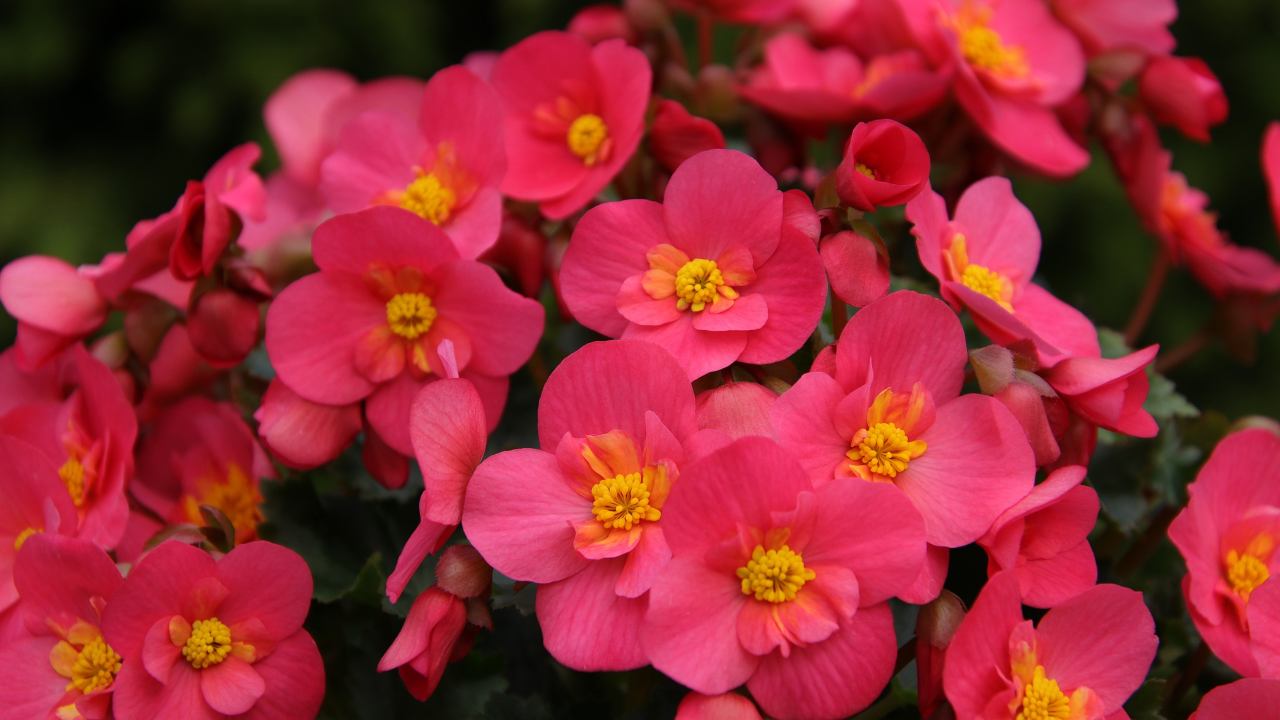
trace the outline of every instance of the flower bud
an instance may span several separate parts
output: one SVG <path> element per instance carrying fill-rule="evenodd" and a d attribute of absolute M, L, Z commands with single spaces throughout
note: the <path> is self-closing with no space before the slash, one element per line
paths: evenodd
<path fill-rule="evenodd" d="M 1228 113 L 1227 98 L 1217 78 L 1200 58 L 1156 57 L 1147 64 L 1139 80 L 1140 96 L 1157 122 L 1175 127 L 1186 136 L 1202 142 L 1209 141 L 1209 128 L 1225 120 Z"/>
<path fill-rule="evenodd" d="M 912 199 L 928 184 L 930 164 L 928 152 L 918 135 L 909 128 L 895 121 L 884 119 L 859 124 L 855 127 L 846 146 L 842 162 L 836 172 L 837 191 L 842 201 L 860 210 L 869 212 L 879 207 L 902 205 Z"/>
<path fill-rule="evenodd" d="M 436 568 L 437 585 L 442 589 L 458 597 L 466 599 L 475 598 L 487 592 L 492 581 L 492 569 L 475 548 L 469 545 L 453 545 L 444 550 L 438 561 Z"/>
<path fill-rule="evenodd" d="M 704 150 L 725 148 L 725 140 L 720 128 L 707 119 L 691 115 L 679 102 L 663 99 L 658 101 L 657 109 L 649 134 L 650 147 L 656 160 L 668 171 L 672 172 L 688 158 Z"/>

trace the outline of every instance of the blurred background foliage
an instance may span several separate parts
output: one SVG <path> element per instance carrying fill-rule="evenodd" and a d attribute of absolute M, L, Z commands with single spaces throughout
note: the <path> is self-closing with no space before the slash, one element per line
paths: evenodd
<path fill-rule="evenodd" d="M 472 51 L 506 47 L 536 30 L 563 27 L 583 0 L 395 0 L 355 3 L 338 0 L 173 0 L 166 2 L 108 2 L 101 0 L 4 0 L 0 5 L 0 264 L 29 253 L 53 254 L 77 264 L 97 262 L 107 251 L 119 250 L 132 223 L 170 209 L 188 178 L 198 178 L 227 148 L 254 139 L 266 150 L 263 173 L 277 165 L 260 117 L 263 102 L 284 79 L 305 68 L 333 66 L 365 79 L 392 74 L 426 76 Z M 572 674 L 548 659 L 529 616 L 530 592 L 500 584 L 495 590 L 497 633 L 480 633 L 474 653 L 448 671 L 440 690 L 425 707 L 413 701 L 392 674 L 377 675 L 373 666 L 398 629 L 414 591 L 431 580 L 428 566 L 395 608 L 380 594 L 386 572 L 415 521 L 416 481 L 398 494 L 380 490 L 348 457 L 297 482 L 273 486 L 268 494 L 269 537 L 302 552 L 316 574 L 317 596 L 308 625 L 325 651 L 330 683 L 325 717 L 647 717 L 669 717 L 683 691 L 650 669 L 622 675 Z M 1158 400 L 1164 433 L 1152 443 L 1103 442 L 1090 477 L 1103 498 L 1105 518 L 1092 539 L 1102 562 L 1102 578 L 1143 589 L 1158 621 L 1163 646 L 1152 683 L 1129 706 L 1134 717 L 1156 718 L 1164 679 L 1186 664 L 1196 644 L 1176 586 L 1184 568 L 1161 530 L 1185 498 L 1184 486 L 1228 422 L 1248 414 L 1280 415 L 1279 331 L 1262 339 L 1249 363 L 1216 345 L 1170 373 L 1177 389 L 1207 415 L 1173 423 L 1183 409 L 1165 392 Z M 1177 168 L 1208 194 L 1232 240 L 1280 254 L 1259 165 L 1258 148 L 1265 123 L 1280 116 L 1275 74 L 1280 67 L 1280 3 L 1269 0 L 1183 1 L 1175 27 L 1179 54 L 1203 57 L 1220 77 L 1232 106 L 1228 121 L 1214 130 L 1214 143 L 1204 146 L 1165 132 Z M 1122 329 L 1142 288 L 1156 243 L 1144 233 L 1100 152 L 1089 170 L 1066 184 L 1018 177 L 1017 193 L 1032 208 L 1044 236 L 1040 281 L 1106 328 Z M 1174 272 L 1142 341 L 1174 347 L 1214 319 L 1213 299 L 1183 272 Z M 519 377 L 492 450 L 530 442 L 537 390 Z M 955 588 L 970 601 L 984 577 L 985 559 L 972 547 L 953 558 Z M 1201 691 L 1232 676 L 1213 663 L 1198 683 Z M 13 342 L 14 321 L 0 312 L 0 348 Z M 1199 695 L 1192 691 L 1168 716 L 1185 715 Z M 910 616 L 903 616 L 900 639 L 910 636 Z M 888 707 L 910 700 L 894 689 Z"/>

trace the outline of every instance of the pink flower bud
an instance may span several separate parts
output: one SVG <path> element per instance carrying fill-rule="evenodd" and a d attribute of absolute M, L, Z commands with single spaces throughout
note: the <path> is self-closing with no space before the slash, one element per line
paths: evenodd
<path fill-rule="evenodd" d="M 656 114 L 650 130 L 649 139 L 650 147 L 657 161 L 671 173 L 688 158 L 704 150 L 725 148 L 725 140 L 720 128 L 707 119 L 692 115 L 678 102 L 663 99 L 659 101 Z"/>
<path fill-rule="evenodd" d="M 631 44 L 635 42 L 635 33 L 628 21 L 626 13 L 620 8 L 611 5 L 597 4 L 582 9 L 571 19 L 567 27 L 568 32 L 581 36 L 593 44 L 609 39 L 620 38 Z"/>
<path fill-rule="evenodd" d="M 447 548 L 439 558 L 436 568 L 437 585 L 442 589 L 464 599 L 475 598 L 487 592 L 492 581 L 492 569 L 475 548 L 469 545 L 454 545 Z"/>
<path fill-rule="evenodd" d="M 1209 128 L 1225 120 L 1228 113 L 1227 98 L 1217 78 L 1201 59 L 1166 56 L 1153 59 L 1145 68 L 1140 78 L 1139 87 L 1141 98 L 1157 122 L 1175 127 L 1186 136 L 1204 142 L 1209 141 Z"/>
<path fill-rule="evenodd" d="M 918 135 L 909 128 L 895 121 L 884 119 L 859 124 L 855 127 L 846 146 L 842 163 L 837 170 L 837 192 L 843 202 L 868 213 L 878 207 L 902 205 L 916 196 L 928 183 L 930 164 L 928 152 Z"/>

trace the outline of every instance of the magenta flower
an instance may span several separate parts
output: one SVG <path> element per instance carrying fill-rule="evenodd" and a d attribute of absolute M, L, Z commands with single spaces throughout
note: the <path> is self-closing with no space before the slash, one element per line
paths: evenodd
<path fill-rule="evenodd" d="M 508 164 L 501 190 L 512 197 L 538 202 L 544 215 L 555 220 L 568 217 L 592 200 L 613 178 L 633 154 L 644 131 L 644 114 L 649 100 L 652 71 L 644 54 L 620 40 L 606 41 L 594 46 L 579 36 L 563 32 L 548 31 L 535 34 L 502 53 L 492 71 L 492 83 L 506 107 L 504 138 Z"/>
<path fill-rule="evenodd" d="M 788 453 L 768 439 L 748 436 L 691 463 L 665 509 L 664 525 L 671 546 L 672 560 L 654 582 L 643 623 L 643 645 L 655 667 L 687 687 L 707 696 L 727 692 L 744 683 L 768 716 L 782 718 L 843 718 L 867 706 L 881 691 L 892 676 L 897 647 L 887 601 L 916 578 L 925 552 L 923 522 L 904 496 L 883 485 L 846 477 L 816 486 Z"/>
<path fill-rule="evenodd" d="M 842 201 L 864 212 L 870 212 L 879 207 L 903 205 L 921 193 L 929 184 L 930 157 L 923 142 L 915 132 L 894 120 L 883 119 L 858 124 L 853 130 L 846 144 L 842 160 L 836 171 L 836 190 Z"/>
<path fill-rule="evenodd" d="M 643 620 L 649 588 L 662 573 L 671 554 L 664 533 L 664 508 L 671 488 L 677 485 L 689 452 L 686 446 L 696 431 L 693 391 L 675 361 L 664 350 L 647 343 L 617 341 L 588 344 L 560 363 L 544 387 L 539 406 L 540 449 L 511 450 L 488 457 L 476 470 L 467 487 L 462 520 L 467 537 L 495 570 L 517 580 L 539 583 L 536 608 L 546 647 L 559 662 L 579 670 L 632 669 L 649 663 L 640 643 L 652 630 Z"/>
<path fill-rule="evenodd" d="M 808 198 L 799 192 L 780 193 L 775 180 L 750 157 L 735 151 L 713 150 L 691 157 L 672 175 L 662 204 L 647 200 L 629 200 L 604 204 L 589 211 L 577 225 L 560 272 L 561 291 L 570 312 L 584 325 L 607 336 L 650 341 L 669 349 L 691 380 L 737 361 L 760 364 L 783 360 L 799 348 L 817 325 L 825 302 L 824 270 L 816 249 L 817 221 Z"/>
<path fill-rule="evenodd" d="M 274 300 L 267 316 L 266 346 L 281 381 L 301 397 L 314 403 L 338 406 L 365 400 L 368 420 L 380 439 L 401 455 L 412 455 L 408 418 L 410 404 L 418 388 L 444 374 L 437 348 L 445 339 L 453 343 L 459 372 L 476 384 L 495 423 L 505 398 L 507 377 L 529 358 L 543 328 L 542 306 L 507 289 L 493 269 L 460 256 L 448 237 L 435 225 L 396 208 L 373 208 L 331 219 L 316 229 L 312 249 L 319 271 L 290 285 Z"/>
<path fill-rule="evenodd" d="M 211 720 L 231 715 L 274 720 L 314 718 L 324 693 L 324 668 L 316 644 L 302 626 L 310 605 L 313 581 L 304 560 L 291 550 L 270 543 L 254 542 L 242 545 L 218 560 L 189 545 L 168 540 L 136 563 L 103 614 L 103 638 L 123 659 L 114 689 L 114 714 L 121 720 L 172 717 Z"/>
<path fill-rule="evenodd" d="M 1280 703 L 1280 680 L 1271 679 L 1245 678 L 1211 689 L 1202 699 L 1196 711 L 1190 716 L 1190 720 L 1237 720 L 1241 718 L 1262 718 L 1273 712 Z"/>
<path fill-rule="evenodd" d="M 32 370 L 99 328 L 107 317 L 108 305 L 98 292 L 92 277 L 92 268 L 75 268 L 59 259 L 45 256 L 28 256 L 13 261 L 0 270 L 0 301 L 8 313 L 18 320 L 18 330 L 14 351 L 19 366 L 26 370 Z"/>
<path fill-rule="evenodd" d="M 1177 18 L 1176 0 L 1051 0 L 1050 5 L 1056 17 L 1075 32 L 1090 56 L 1109 51 L 1128 52 L 1141 52 L 1152 55 L 1163 55 L 1173 51 L 1175 40 L 1167 27 Z"/>
<path fill-rule="evenodd" d="M 77 521 L 75 508 L 61 486 L 55 467 L 38 449 L 11 436 L 0 434 L 0 487 L 6 500 L 0 506 L 0 616 L 18 601 L 18 591 L 15 585 L 14 571 L 16 558 L 27 540 L 40 533 L 76 535 Z"/>

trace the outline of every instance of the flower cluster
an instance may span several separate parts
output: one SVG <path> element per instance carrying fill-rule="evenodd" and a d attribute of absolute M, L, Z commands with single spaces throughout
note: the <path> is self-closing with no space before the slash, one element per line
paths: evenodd
<path fill-rule="evenodd" d="M 237 146 L 184 188 L 171 211 L 136 223 L 119 250 L 79 268 L 53 257 L 21 257 L 0 270 L 0 301 L 19 329 L 0 366 L 0 718 L 312 718 L 321 710 L 328 663 L 357 635 L 305 624 L 313 598 L 327 604 L 377 585 L 399 630 L 377 663 L 420 701 L 433 695 L 484 631 L 500 630 L 513 605 L 535 615 L 545 652 L 570 670 L 623 672 L 649 666 L 687 690 L 677 717 L 842 718 L 880 703 L 887 715 L 912 683 L 922 717 L 1082 720 L 1121 717 L 1157 657 L 1156 623 L 1132 574 L 1166 536 L 1185 560 L 1184 607 L 1205 648 L 1246 680 L 1205 693 L 1197 718 L 1270 716 L 1280 690 L 1280 430 L 1269 420 L 1214 425 L 1212 453 L 1192 484 L 1155 500 L 1149 528 L 1106 504 L 1120 474 L 1105 456 L 1157 444 L 1170 456 L 1183 429 L 1165 372 L 1198 348 L 1137 347 L 1168 272 L 1183 265 L 1234 324 L 1221 333 L 1228 345 L 1267 331 L 1280 311 L 1280 266 L 1267 252 L 1229 242 L 1201 192 L 1172 168 L 1158 125 L 1203 142 L 1228 111 L 1224 91 L 1203 61 L 1173 55 L 1174 0 L 642 0 L 582 10 L 564 31 L 542 31 L 497 54 L 476 54 L 427 78 L 356 79 L 335 70 L 304 70 L 267 100 L 264 121 L 282 165 L 263 179 L 256 144 Z M 1121 339 L 1043 283 L 1040 227 L 1006 175 L 1011 171 L 1068 179 L 1090 164 L 1089 141 L 1098 140 L 1155 247 L 1151 278 Z M 290 486 L 353 505 L 414 497 L 416 528 L 394 537 L 394 565 L 358 542 L 368 565 L 341 591 L 317 588 L 330 527 L 288 532 Z M 732 67 L 715 63 L 713 34 L 720 25 L 751 25 Z M 1280 222 L 1280 125 L 1271 127 L 1260 154 Z M 671 14 L 689 14 L 699 32 L 695 75 Z M 1176 712 L 1200 670 L 1186 671 L 1163 702 Z"/>

